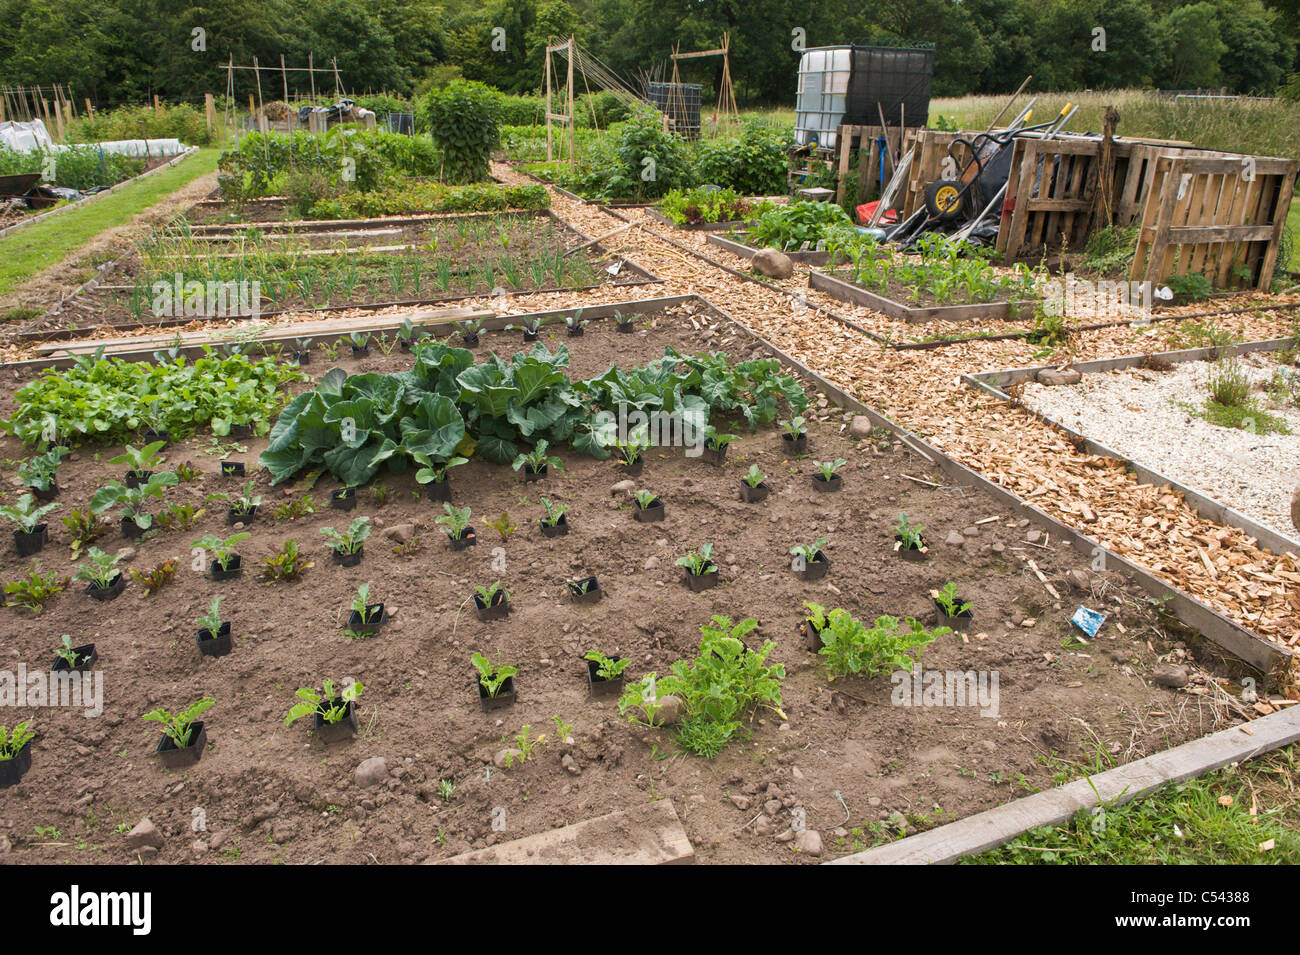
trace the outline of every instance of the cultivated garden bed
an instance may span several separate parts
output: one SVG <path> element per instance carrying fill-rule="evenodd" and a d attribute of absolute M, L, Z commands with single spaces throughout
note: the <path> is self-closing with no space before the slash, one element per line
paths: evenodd
<path fill-rule="evenodd" d="M 940 474 L 885 433 L 854 436 L 844 415 L 811 392 L 802 451 L 771 421 L 800 409 L 740 397 L 760 426 L 724 406 L 738 363 L 765 355 L 761 343 L 691 306 L 638 318 L 630 333 L 602 320 L 573 337 L 560 325 L 542 328 L 538 343 L 568 363 L 517 356 L 508 388 L 487 352 L 509 357 L 524 346 L 520 329 L 483 333 L 458 407 L 477 408 L 470 462 L 449 468 L 449 502 L 438 502 L 415 468 L 358 482 L 347 511 L 328 502 L 342 483 L 320 469 L 355 469 L 365 455 L 339 451 L 295 471 L 306 437 L 177 438 L 160 461 L 109 461 L 121 448 L 82 447 L 57 464 L 58 509 L 47 516 L 48 542 L 34 557 L 0 556 L 5 581 L 24 579 L 35 560 L 59 582 L 87 558 L 72 559 L 63 518 L 85 508 L 130 466 L 164 475 L 195 466 L 144 507 L 169 517 L 139 538 L 124 539 L 113 504 L 98 546 L 111 555 L 124 548 L 125 590 L 98 603 L 79 580 L 45 602 L 42 614 L 8 607 L 12 648 L 29 667 L 45 665 L 64 632 L 73 648 L 93 645 L 111 687 L 102 720 L 67 709 L 13 710 L 15 719 L 35 719 L 32 769 L 7 795 L 4 836 L 30 861 L 126 861 L 115 826 L 147 816 L 167 835 L 162 861 L 422 861 L 527 835 L 656 798 L 671 798 L 702 861 L 808 861 L 984 809 L 1053 783 L 1071 762 L 1123 762 L 1214 729 L 1214 717 L 1141 680 L 1171 648 L 1156 628 L 1155 610 L 1114 576 L 1089 574 L 1086 559 L 1013 518 L 990 496 L 943 486 Z M 711 406 L 718 440 L 698 458 L 675 446 L 645 449 L 637 468 L 594 459 L 562 440 L 509 468 L 502 421 L 528 418 L 505 410 L 509 388 L 536 390 L 532 427 L 565 412 L 539 396 L 569 394 L 562 380 L 591 382 L 577 393 L 641 399 L 674 370 L 665 348 L 689 357 L 722 347 L 730 363 L 691 359 L 706 379 L 678 386 Z M 998 671 L 998 708 L 892 705 L 887 673 L 829 678 L 826 663 L 846 660 L 811 652 L 807 600 L 886 633 L 909 634 L 908 616 L 935 639 L 923 648 L 924 669 Z M 723 738 L 690 711 L 683 731 L 628 722 L 615 696 L 595 692 L 602 666 L 617 667 L 626 693 L 690 663 L 762 672 L 766 704 L 746 709 Z M 383 397 L 415 360 L 402 350 L 356 358 L 344 350 L 331 365 L 368 377 L 345 384 L 337 371 L 292 386 Z M 202 758 L 164 773 L 158 728 L 139 717 L 211 699 L 201 716 Z M 447 385 L 428 363 L 451 370 L 465 357 L 439 347 L 420 358 L 432 405 L 410 415 L 445 421 L 429 439 L 402 428 L 403 442 L 455 441 L 453 412 L 432 397 Z M 329 433 L 355 428 L 357 448 L 378 450 L 385 425 L 356 399 L 327 413 Z M 1084 644 L 1068 621 L 1078 602 L 1112 614 L 1095 644 Z M 469 509 L 474 545 L 453 548 L 444 505 Z M 204 655 L 198 630 L 229 622 L 230 653 Z M 314 735 L 293 713 L 340 716 L 346 731 Z M 935 634 L 947 584 L 957 603 L 958 631 Z M 565 506 L 565 534 L 544 535 L 542 519 Z M 711 760 L 679 752 L 713 742 L 720 750 Z M 752 364 L 744 373 L 753 389 L 773 369 Z M 218 461 L 244 464 L 248 475 L 221 477 Z M 64 839 L 32 838 L 37 826 L 58 826 Z M 284 479 L 273 487 L 256 462 L 264 458 Z M 191 832 L 194 807 L 204 810 L 205 833 Z M 6 458 L 31 455 L 7 437 Z M 692 568 L 717 583 L 689 587 Z M 284 421 L 314 413 L 296 401 Z M 730 631 L 746 649 L 700 628 Z M 219 581 L 234 555 L 243 572 Z M 656 501 L 663 518 L 639 519 Z M 108 852 L 79 853 L 79 840 Z"/>

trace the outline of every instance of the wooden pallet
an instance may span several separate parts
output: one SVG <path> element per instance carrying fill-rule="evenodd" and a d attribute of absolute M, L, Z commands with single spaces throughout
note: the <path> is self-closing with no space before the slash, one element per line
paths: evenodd
<path fill-rule="evenodd" d="M 953 132 L 924 129 L 916 132 L 914 140 L 916 147 L 915 157 L 908 172 L 907 186 L 900 218 L 904 221 L 917 209 L 924 206 L 924 194 L 926 186 L 932 182 L 944 178 L 944 162 L 955 140 L 962 138 L 969 140 L 980 134 L 976 132 Z M 958 145 L 955 150 L 956 171 L 960 172 L 969 161 L 969 150 L 964 146 Z"/>
<path fill-rule="evenodd" d="M 1016 139 L 996 247 L 1007 262 L 1026 257 L 1040 257 L 1045 250 L 1066 247 L 1079 250 L 1085 244 L 1089 228 L 1095 188 L 1096 167 L 1099 162 L 1100 140 L 1092 139 L 1023 137 Z"/>
<path fill-rule="evenodd" d="M 1205 274 L 1216 288 L 1269 288 L 1300 162 L 1282 159 L 1228 155 L 1185 154 L 1159 157 L 1144 206 L 1138 244 L 1129 279 L 1160 283 L 1175 275 Z"/>
<path fill-rule="evenodd" d="M 836 202 L 842 205 L 848 192 L 851 181 L 849 174 L 852 154 L 859 155 L 854 206 L 867 200 L 871 178 L 879 168 L 881 157 L 880 139 L 882 135 L 892 146 L 899 133 L 895 127 L 884 128 L 878 125 L 840 125 L 837 130 L 838 160 Z M 919 132 L 912 127 L 903 130 L 901 155 L 905 155 Z M 887 164 L 886 186 L 895 166 L 892 161 Z"/>

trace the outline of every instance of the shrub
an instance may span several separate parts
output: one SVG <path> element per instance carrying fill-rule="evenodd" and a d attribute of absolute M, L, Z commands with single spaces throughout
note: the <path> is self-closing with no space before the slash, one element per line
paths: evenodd
<path fill-rule="evenodd" d="M 632 108 L 606 89 L 592 93 L 584 94 L 574 99 L 575 127 L 606 129 L 616 123 L 625 121 L 632 117 Z"/>
<path fill-rule="evenodd" d="M 442 177 L 444 182 L 456 183 L 478 182 L 487 179 L 491 151 L 498 146 L 502 96 L 499 92 L 479 82 L 456 80 L 442 89 L 429 92 L 419 103 L 420 120 L 429 128 L 433 141 L 443 154 Z"/>
<path fill-rule="evenodd" d="M 110 186 L 135 176 L 144 170 L 145 160 L 120 154 L 103 152 L 92 146 L 70 146 L 55 152 L 40 150 L 20 152 L 0 147 L 0 175 L 40 173 L 44 175 L 51 160 L 54 174 L 50 182 L 56 186 L 84 191 L 98 186 Z"/>
<path fill-rule="evenodd" d="M 643 113 L 610 129 L 615 141 L 613 152 L 616 162 L 605 189 L 612 198 L 656 198 L 675 188 L 684 188 L 690 184 L 691 176 L 690 155 L 684 140 L 662 128 L 656 114 Z"/>
<path fill-rule="evenodd" d="M 93 118 L 74 119 L 67 127 L 67 141 L 83 143 L 146 138 L 175 138 L 188 145 L 212 145 L 214 134 L 207 129 L 205 112 L 192 104 L 171 104 L 163 103 L 158 110 L 144 106 L 124 106 L 96 113 Z"/>
<path fill-rule="evenodd" d="M 501 108 L 498 119 L 502 126 L 531 126 L 545 123 L 545 101 L 543 97 L 533 96 L 503 95 L 501 99 Z"/>
<path fill-rule="evenodd" d="M 287 177 L 284 192 L 288 199 L 287 205 L 290 212 L 298 216 L 307 217 L 317 203 L 329 197 L 336 191 L 327 176 L 318 169 L 306 169 L 292 173 Z"/>
<path fill-rule="evenodd" d="M 789 129 L 779 130 L 755 124 L 746 124 L 741 137 L 706 142 L 699 147 L 696 163 L 696 181 L 732 188 L 742 195 L 771 195 L 785 192 L 787 184 L 788 149 L 792 140 Z"/>

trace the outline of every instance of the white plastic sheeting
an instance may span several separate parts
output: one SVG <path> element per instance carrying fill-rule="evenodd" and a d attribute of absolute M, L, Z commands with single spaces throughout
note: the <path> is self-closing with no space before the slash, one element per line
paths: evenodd
<path fill-rule="evenodd" d="M 54 143 L 41 119 L 30 122 L 0 122 L 0 146 L 16 151 L 27 152 L 43 149 L 58 152 L 67 147 Z M 138 157 L 171 157 L 184 152 L 186 148 L 179 139 L 140 139 L 104 142 L 93 144 L 105 152 Z"/>
<path fill-rule="evenodd" d="M 0 145 L 14 151 L 25 152 L 53 148 L 54 144 L 42 120 L 38 119 L 31 122 L 17 122 L 9 121 L 0 123 Z"/>

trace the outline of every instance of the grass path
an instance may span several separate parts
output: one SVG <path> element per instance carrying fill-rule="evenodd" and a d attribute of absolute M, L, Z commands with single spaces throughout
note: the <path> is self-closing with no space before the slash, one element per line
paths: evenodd
<path fill-rule="evenodd" d="M 6 293 L 46 268 L 64 260 L 68 255 L 104 231 L 129 222 L 133 217 L 194 180 L 215 170 L 219 149 L 205 149 L 175 166 L 140 181 L 131 183 L 114 193 L 74 210 L 65 212 L 0 239 L 0 294 Z"/>

